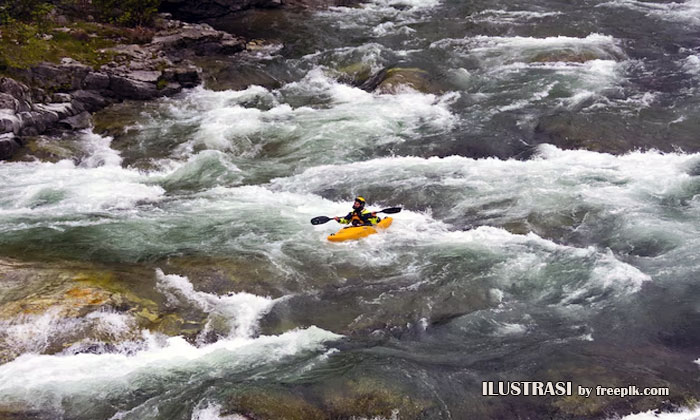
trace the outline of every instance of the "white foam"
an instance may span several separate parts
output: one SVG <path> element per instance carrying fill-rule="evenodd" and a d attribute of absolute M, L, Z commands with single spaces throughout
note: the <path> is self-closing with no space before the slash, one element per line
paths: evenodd
<path fill-rule="evenodd" d="M 174 115 L 193 124 L 196 129 L 192 139 L 180 145 L 175 153 L 181 157 L 190 156 L 194 150 L 202 147 L 225 151 L 244 157 L 258 156 L 266 144 L 273 142 L 283 150 L 286 159 L 335 161 L 364 147 L 376 145 L 379 139 L 383 144 L 401 142 L 404 138 L 448 131 L 454 127 L 458 119 L 450 110 L 450 106 L 457 98 L 456 94 L 436 95 L 409 91 L 394 95 L 375 94 L 338 82 L 327 75 L 323 68 L 317 66 L 301 80 L 287 84 L 275 92 L 256 89 L 248 93 L 270 101 L 275 105 L 267 110 L 253 108 L 240 101 L 242 95 L 236 91 L 212 92 L 200 88 L 193 90 L 185 101 L 180 101 Z M 283 102 L 288 99 L 298 101 L 300 97 L 311 103 L 321 100 L 325 103 L 320 106 L 309 105 L 293 107 Z M 175 99 L 164 100 L 165 107 L 174 108 Z M 309 148 L 323 150 L 323 154 L 309 155 Z M 342 143 L 344 147 L 330 147 Z"/>
<path fill-rule="evenodd" d="M 132 208 L 138 203 L 144 201 L 155 201 L 162 197 L 164 189 L 156 185 L 148 185 L 148 177 L 135 170 L 120 167 L 121 159 L 118 154 L 108 146 L 112 139 L 91 133 L 84 133 L 83 144 L 92 154 L 77 165 L 73 161 L 63 160 L 56 163 L 40 162 L 23 162 L 0 165 L 0 193 L 5 198 L 0 203 L 0 215 L 8 216 L 39 216 L 55 218 L 60 216 L 114 209 Z"/>
<path fill-rule="evenodd" d="M 700 75 L 700 56 L 694 55 L 690 55 L 683 61 L 682 68 L 687 73 L 695 75 Z"/>
<path fill-rule="evenodd" d="M 293 330 L 277 336 L 262 336 L 254 339 L 238 337 L 220 340 L 212 344 L 200 347 L 190 344 L 180 336 L 167 338 L 147 335 L 147 347 L 131 355 L 117 353 L 62 355 L 46 355 L 24 354 L 13 361 L 0 366 L 0 396 L 5 401 L 44 405 L 58 404 L 66 396 L 95 397 L 110 394 L 120 395 L 148 384 L 172 387 L 178 382 L 185 383 L 200 374 L 206 376 L 208 371 L 220 374 L 224 371 L 235 372 L 278 361 L 283 358 L 306 352 L 324 352 L 323 342 L 336 340 L 341 337 L 313 326 L 302 330 Z M 167 384 L 158 379 L 168 377 Z"/>
<path fill-rule="evenodd" d="M 529 24 L 534 20 L 542 20 L 549 17 L 561 15 L 561 12 L 540 12 L 520 10 L 521 11 L 514 11 L 491 9 L 487 9 L 471 15 L 468 19 L 477 22 L 486 22 L 494 24 L 506 24 L 510 25 L 517 24 Z"/>
<path fill-rule="evenodd" d="M 695 408 L 684 408 L 675 412 L 662 412 L 658 410 L 649 410 L 649 411 L 632 414 L 623 417 L 619 420 L 696 420 L 700 419 L 700 406 Z"/>
<path fill-rule="evenodd" d="M 188 301 L 194 303 L 207 313 L 224 316 L 231 324 L 230 337 L 239 337 L 244 338 L 252 336 L 256 329 L 259 319 L 272 308 L 272 306 L 281 299 L 274 300 L 268 297 L 262 297 L 243 292 L 222 296 L 194 290 L 194 287 L 186 277 L 172 274 L 166 275 L 158 268 L 156 274 L 158 288 L 164 291 L 175 290 Z"/>
<path fill-rule="evenodd" d="M 193 411 L 191 418 L 191 420 L 247 420 L 248 418 L 239 414 L 233 414 L 222 416 L 221 413 L 221 405 L 210 401 L 203 401 L 198 404 Z"/>
<path fill-rule="evenodd" d="M 678 2 L 662 3 L 634 0 L 614 0 L 599 4 L 595 7 L 616 7 L 625 8 L 638 11 L 648 16 L 662 20 L 675 23 L 681 23 L 696 26 L 700 25 L 700 0 L 690 0 L 683 2 Z"/>

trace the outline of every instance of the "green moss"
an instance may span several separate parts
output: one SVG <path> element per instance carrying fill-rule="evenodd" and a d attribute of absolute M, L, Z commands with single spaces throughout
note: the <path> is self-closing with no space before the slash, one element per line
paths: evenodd
<path fill-rule="evenodd" d="M 164 89 L 167 86 L 168 82 L 164 79 L 159 79 L 156 85 L 157 89 L 160 90 Z"/>
<path fill-rule="evenodd" d="M 371 418 L 378 417 L 391 418 L 396 415 L 403 419 L 415 419 L 420 418 L 422 413 L 432 406 L 431 402 L 413 399 L 397 390 L 388 387 L 377 380 L 365 378 L 346 382 L 341 392 L 331 392 L 324 399 L 331 418 Z"/>
<path fill-rule="evenodd" d="M 327 418 L 320 409 L 312 405 L 303 399 L 294 395 L 278 391 L 264 390 L 256 390 L 247 392 L 235 398 L 232 402 L 235 411 L 239 413 L 243 413 L 255 419 L 265 420 L 269 419 L 302 420 L 319 420 Z"/>
<path fill-rule="evenodd" d="M 41 62 L 49 62 L 58 63 L 65 56 L 96 68 L 112 60 L 115 53 L 101 51 L 102 49 L 114 46 L 117 42 L 115 40 L 103 37 L 74 25 L 67 32 L 48 27 L 40 27 L 38 25 L 16 22 L 2 27 L 2 38 L 0 38 L 0 57 L 4 57 L 0 65 L 0 72 L 11 72 L 11 69 L 24 69 L 29 68 Z"/>

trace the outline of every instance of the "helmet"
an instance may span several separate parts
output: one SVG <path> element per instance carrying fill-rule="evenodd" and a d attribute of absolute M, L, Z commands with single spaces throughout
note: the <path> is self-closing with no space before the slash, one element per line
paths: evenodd
<path fill-rule="evenodd" d="M 363 197 L 359 196 L 355 198 L 355 202 L 359 202 L 360 204 L 360 208 L 363 208 L 365 206 L 366 202 L 366 201 Z"/>

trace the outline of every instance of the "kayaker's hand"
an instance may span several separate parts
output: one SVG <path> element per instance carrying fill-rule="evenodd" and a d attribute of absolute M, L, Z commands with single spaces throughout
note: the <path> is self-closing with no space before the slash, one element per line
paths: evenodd
<path fill-rule="evenodd" d="M 335 220 L 337 223 L 339 221 L 339 217 L 334 217 L 333 220 Z"/>

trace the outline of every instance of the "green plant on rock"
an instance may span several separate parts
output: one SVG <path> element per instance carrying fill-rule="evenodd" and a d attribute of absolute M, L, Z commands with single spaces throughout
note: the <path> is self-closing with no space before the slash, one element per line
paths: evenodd
<path fill-rule="evenodd" d="M 157 11 L 160 4 L 160 0 L 94 0 L 93 5 L 96 9 L 99 19 L 103 21 L 128 26 L 142 26 L 151 23 L 154 16 Z"/>

